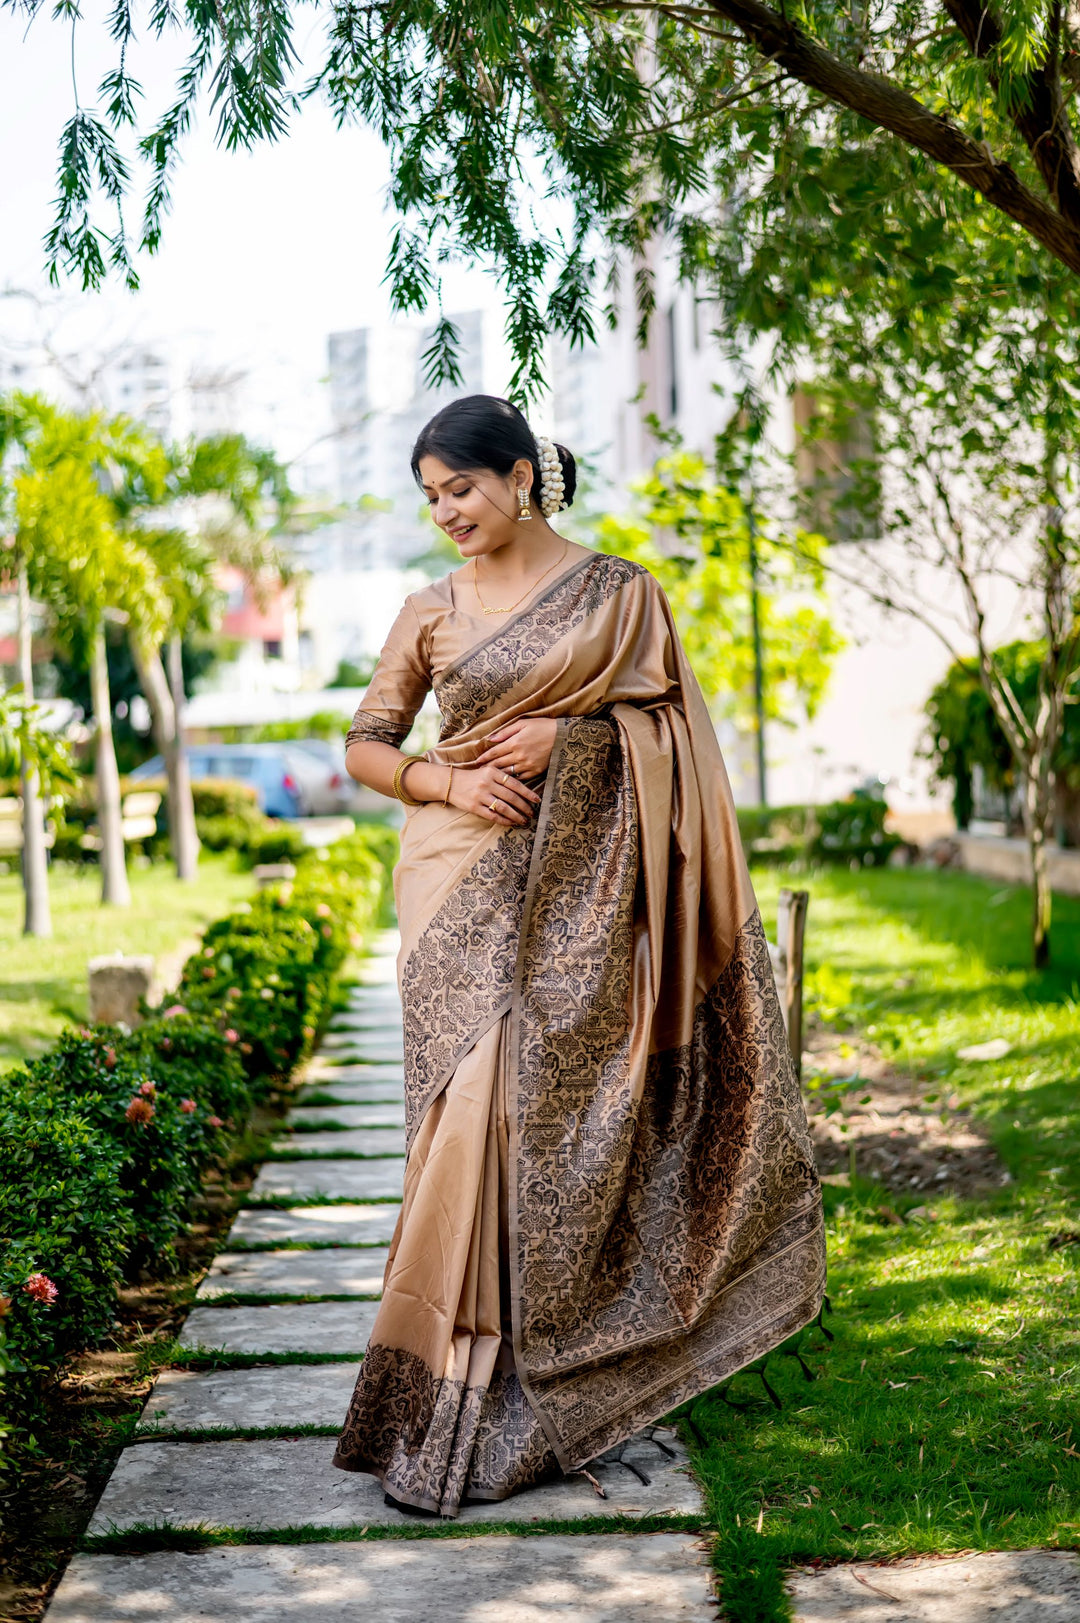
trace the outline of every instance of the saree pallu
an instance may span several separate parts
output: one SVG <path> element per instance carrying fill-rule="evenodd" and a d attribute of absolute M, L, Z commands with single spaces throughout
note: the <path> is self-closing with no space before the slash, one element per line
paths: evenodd
<path fill-rule="evenodd" d="M 427 759 L 467 765 L 497 727 L 521 715 L 554 717 L 557 731 L 533 825 L 506 829 L 433 801 L 407 810 L 394 884 L 402 942 L 397 966 L 404 1016 L 407 1144 L 404 1197 L 375 1326 L 332 1463 L 374 1473 L 398 1501 L 453 1516 L 463 1499 L 497 1499 L 555 1472 L 575 1470 L 780 1343 L 819 1313 L 826 1275 L 821 1196 L 805 1117 L 716 734 L 660 586 L 640 564 L 598 553 L 577 562 L 535 601 L 432 678 L 444 725 Z M 416 705 L 403 693 L 399 712 L 358 711 L 351 735 L 400 743 Z M 401 667 L 413 684 L 425 662 L 422 638 Z"/>

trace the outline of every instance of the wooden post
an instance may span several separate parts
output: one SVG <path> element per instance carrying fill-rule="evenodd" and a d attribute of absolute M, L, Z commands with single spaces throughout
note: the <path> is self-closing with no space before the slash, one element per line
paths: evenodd
<path fill-rule="evenodd" d="M 789 1045 L 797 1075 L 801 1077 L 801 1066 L 803 1035 L 803 976 L 805 927 L 809 897 L 807 891 L 784 888 L 779 892 L 777 918 L 777 946 L 783 979 L 777 976 Z"/>

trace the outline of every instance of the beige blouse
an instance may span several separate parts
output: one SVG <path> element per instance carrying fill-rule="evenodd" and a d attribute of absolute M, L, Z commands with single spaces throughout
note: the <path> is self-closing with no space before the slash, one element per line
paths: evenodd
<path fill-rule="evenodd" d="M 507 622 L 504 616 L 472 614 L 456 606 L 450 573 L 408 595 L 387 635 L 370 682 L 356 712 L 345 742 L 346 749 L 351 743 L 375 739 L 398 747 L 408 734 L 429 690 L 436 685 L 443 671 Z M 535 595 L 540 596 L 595 554 L 578 554 L 557 574 L 541 582 Z M 458 593 L 474 596 L 459 576 Z M 529 605 L 531 597 L 518 607 L 515 614 Z"/>

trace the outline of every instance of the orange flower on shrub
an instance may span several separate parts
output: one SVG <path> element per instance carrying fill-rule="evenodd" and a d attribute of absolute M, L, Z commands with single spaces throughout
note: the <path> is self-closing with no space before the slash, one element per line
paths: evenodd
<path fill-rule="evenodd" d="M 207 1117 L 207 1125 L 213 1128 L 222 1128 L 225 1124 L 224 1120 L 218 1116 L 213 1114 Z"/>
<path fill-rule="evenodd" d="M 125 1111 L 125 1116 L 128 1121 L 134 1123 L 147 1124 L 153 1119 L 155 1112 L 155 1107 L 148 1099 L 135 1095 L 130 1102 Z"/>
<path fill-rule="evenodd" d="M 155 1082 L 151 1080 L 147 1080 L 140 1084 L 139 1093 L 148 1097 L 156 1096 L 157 1086 Z"/>
<path fill-rule="evenodd" d="M 0 1318 L 4 1317 L 10 1310 L 12 1306 L 12 1297 L 0 1295 Z"/>
<path fill-rule="evenodd" d="M 49 1277 L 40 1271 L 29 1276 L 22 1289 L 36 1300 L 49 1304 L 55 1301 L 58 1295 L 58 1288 Z"/>
<path fill-rule="evenodd" d="M 189 1098 L 185 1098 L 180 1101 L 179 1107 L 182 1112 L 188 1114 L 194 1113 L 197 1107 L 196 1100 Z"/>

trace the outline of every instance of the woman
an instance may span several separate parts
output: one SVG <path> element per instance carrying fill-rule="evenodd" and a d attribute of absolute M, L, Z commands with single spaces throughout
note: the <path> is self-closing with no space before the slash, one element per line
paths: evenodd
<path fill-rule="evenodd" d="M 407 597 L 347 736 L 346 767 L 359 782 L 404 799 L 407 809 L 394 885 L 402 940 L 398 968 L 404 1018 L 407 1149 L 403 1205 L 390 1250 L 382 1300 L 333 1464 L 378 1476 L 391 1503 L 452 1518 L 463 1501 L 495 1501 L 559 1471 L 573 1471 L 778 1344 L 820 1312 L 825 1266 L 820 1190 L 767 952 L 715 733 L 661 588 L 643 566 L 565 541 L 546 521 L 574 496 L 573 457 L 534 435 L 512 404 L 476 395 L 444 407 L 420 434 L 411 462 L 437 525 L 456 542 L 466 564 Z M 398 750 L 430 688 L 443 714 L 439 743 L 417 758 Z"/>

